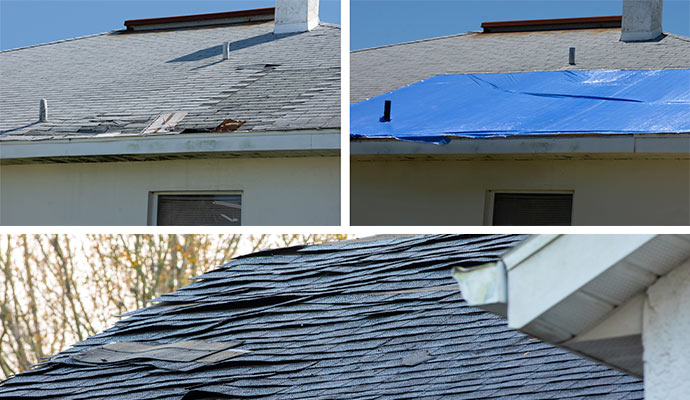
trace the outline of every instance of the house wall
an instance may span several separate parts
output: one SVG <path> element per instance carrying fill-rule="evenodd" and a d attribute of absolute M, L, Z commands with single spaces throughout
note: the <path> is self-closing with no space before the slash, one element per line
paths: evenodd
<path fill-rule="evenodd" d="M 288 158 L 240 158 L 131 162 L 9 165 L 0 166 L 0 224 L 7 225 L 146 225 L 148 220 L 149 193 L 153 191 L 174 190 L 243 190 L 242 207 L 242 225 L 338 225 L 340 212 L 340 161 L 338 157 L 293 157 Z"/>
<path fill-rule="evenodd" d="M 647 297 L 643 313 L 643 328 L 645 399 L 652 400 L 690 399 L 690 349 L 690 279 L 690 262 L 686 262 L 660 279 L 647 290 Z"/>
<path fill-rule="evenodd" d="M 489 161 L 439 160 L 370 160 L 354 159 L 351 163 L 351 224 L 356 225 L 481 225 L 485 223 L 485 210 L 489 208 L 487 190 L 574 190 L 572 225 L 690 225 L 690 161 L 684 160 L 607 159 L 599 160 L 493 160 Z"/>

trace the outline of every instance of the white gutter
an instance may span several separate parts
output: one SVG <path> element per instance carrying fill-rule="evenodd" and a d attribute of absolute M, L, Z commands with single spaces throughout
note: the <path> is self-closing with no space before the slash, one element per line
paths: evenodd
<path fill-rule="evenodd" d="M 655 282 L 683 263 L 690 263 L 690 235 L 622 234 L 616 235 L 604 234 L 584 235 L 573 234 L 569 235 L 534 235 L 503 255 L 500 261 L 470 268 L 454 268 L 453 273 L 468 304 L 506 317 L 509 328 L 517 330 L 637 376 L 642 376 L 642 361 L 643 311 L 647 290 Z"/>
<path fill-rule="evenodd" d="M 298 131 L 247 133 L 230 133 L 176 134 L 151 136 L 101 137 L 16 141 L 8 140 L 0 141 L 0 160 L 4 161 L 43 157 L 106 156 L 129 155 L 141 155 L 195 153 L 222 153 L 226 152 L 241 153 L 318 151 L 338 154 L 340 149 L 340 130 L 325 130 L 323 131 Z"/>
<path fill-rule="evenodd" d="M 690 134 L 684 133 L 680 134 L 665 134 L 555 135 L 548 136 L 544 135 L 518 136 L 503 138 L 451 138 L 450 143 L 443 145 L 387 139 L 357 139 L 351 141 L 351 155 L 413 155 L 417 154 L 436 155 L 469 154 L 539 154 L 628 153 L 651 153 L 674 154 L 690 158 Z"/>
<path fill-rule="evenodd" d="M 505 266 L 502 261 L 498 261 L 470 268 L 458 267 L 454 267 L 451 272 L 454 277 L 458 282 L 463 297 L 469 305 L 478 306 L 484 310 L 498 314 L 505 317 L 507 316 L 507 276 Z"/>

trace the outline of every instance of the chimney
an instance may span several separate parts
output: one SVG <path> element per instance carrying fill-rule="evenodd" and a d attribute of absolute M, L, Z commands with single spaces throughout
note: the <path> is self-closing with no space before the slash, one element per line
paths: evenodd
<path fill-rule="evenodd" d="M 318 25 L 319 0 L 276 0 L 274 33 L 277 34 L 283 33 L 302 32 L 310 31 Z"/>
<path fill-rule="evenodd" d="M 622 25 L 620 40 L 625 42 L 646 41 L 654 39 L 662 34 L 662 6 L 663 0 L 623 0 Z"/>

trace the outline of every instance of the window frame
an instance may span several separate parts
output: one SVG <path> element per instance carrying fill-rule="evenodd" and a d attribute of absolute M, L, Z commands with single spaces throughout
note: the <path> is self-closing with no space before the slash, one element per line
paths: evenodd
<path fill-rule="evenodd" d="M 575 190 L 571 189 L 492 189 L 487 189 L 485 197 L 485 203 L 483 221 L 485 226 L 497 226 L 493 224 L 494 206 L 495 194 L 509 194 L 513 193 L 526 194 L 568 194 L 572 195 L 571 214 L 571 222 L 570 226 L 573 226 L 573 217 L 575 214 Z"/>
<path fill-rule="evenodd" d="M 158 201 L 159 195 L 240 195 L 243 202 L 244 200 L 244 191 L 240 190 L 161 190 L 159 191 L 149 191 L 148 200 L 147 225 L 150 226 L 157 226 Z M 244 203 L 240 207 L 240 222 L 239 226 L 244 226 L 244 217 L 245 219 Z"/>

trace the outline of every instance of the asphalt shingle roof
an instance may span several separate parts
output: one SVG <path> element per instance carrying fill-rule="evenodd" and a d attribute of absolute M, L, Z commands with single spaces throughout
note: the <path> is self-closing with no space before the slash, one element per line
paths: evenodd
<path fill-rule="evenodd" d="M 0 398 L 5 399 L 145 399 L 240 398 L 299 399 L 321 398 L 396 399 L 546 399 L 563 398 L 642 399 L 643 382 L 509 329 L 503 319 L 466 305 L 448 269 L 456 265 L 470 266 L 494 260 L 525 237 L 497 235 L 477 236 L 450 236 L 420 236 L 287 248 L 238 258 L 202 276 L 187 287 L 160 297 L 155 306 L 137 310 L 112 328 L 85 341 L 39 365 L 0 384 Z M 73 357 L 112 342 L 172 343 L 197 339 L 209 342 L 240 342 L 234 349 L 244 352 L 234 358 L 212 363 L 193 361 L 168 361 L 146 358 L 107 363 L 86 363 Z"/>
<path fill-rule="evenodd" d="M 340 27 L 323 23 L 310 32 L 273 35 L 273 22 L 135 33 L 113 32 L 0 52 L 0 140 L 32 140 L 69 137 L 140 135 L 145 127 L 161 113 L 188 112 L 187 116 L 175 127 L 174 133 L 211 130 L 225 119 L 247 121 L 237 132 L 340 128 Z M 40 98 L 48 100 L 49 121 L 37 124 Z M 230 60 L 222 61 L 222 42 L 231 41 Z"/>
<path fill-rule="evenodd" d="M 669 34 L 656 41 L 632 43 L 620 42 L 620 28 L 590 29 L 485 34 L 474 32 L 368 49 L 359 50 L 351 52 L 351 102 L 356 103 L 433 76 L 444 74 L 524 72 L 541 71 L 607 69 L 671 69 L 690 68 L 690 38 Z M 575 65 L 569 65 L 569 47 L 576 47 Z"/>

